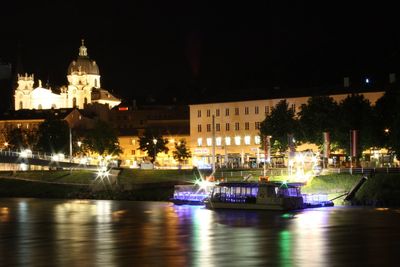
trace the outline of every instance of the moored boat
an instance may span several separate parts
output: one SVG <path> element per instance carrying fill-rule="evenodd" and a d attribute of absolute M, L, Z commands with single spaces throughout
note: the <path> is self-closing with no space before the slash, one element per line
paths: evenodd
<path fill-rule="evenodd" d="M 176 185 L 175 184 L 173 198 L 172 196 L 171 200 L 175 205 L 204 205 L 204 201 L 209 195 L 209 187 L 203 187 L 197 184 L 192 184 L 194 185 Z"/>
<path fill-rule="evenodd" d="M 204 201 L 206 208 L 213 209 L 248 209 L 271 210 L 289 210 L 304 209 L 302 208 L 317 206 L 316 201 L 307 204 L 307 201 L 301 193 L 301 187 L 305 184 L 301 183 L 290 183 L 274 181 L 267 181 L 265 182 L 225 182 L 214 185 L 209 197 Z"/>

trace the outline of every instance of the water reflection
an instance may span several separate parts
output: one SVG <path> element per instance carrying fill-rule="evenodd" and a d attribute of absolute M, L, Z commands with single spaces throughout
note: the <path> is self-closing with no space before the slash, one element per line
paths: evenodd
<path fill-rule="evenodd" d="M 162 202 L 82 201 L 60 200 L 16 199 L 1 199 L 0 204 L 0 266 L 165 266 L 322 266 L 329 265 L 356 266 L 372 264 L 381 266 L 397 264 L 397 250 L 400 245 L 400 209 L 347 208 L 339 207 L 315 209 L 296 212 L 240 211 L 213 211 L 197 206 L 176 206 L 171 203 Z"/>

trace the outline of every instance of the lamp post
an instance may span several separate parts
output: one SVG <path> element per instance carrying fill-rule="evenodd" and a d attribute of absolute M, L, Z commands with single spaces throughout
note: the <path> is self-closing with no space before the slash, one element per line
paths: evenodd
<path fill-rule="evenodd" d="M 156 149 L 157 139 L 155 138 L 153 139 L 154 147 L 154 163 L 155 165 L 156 157 Z"/>

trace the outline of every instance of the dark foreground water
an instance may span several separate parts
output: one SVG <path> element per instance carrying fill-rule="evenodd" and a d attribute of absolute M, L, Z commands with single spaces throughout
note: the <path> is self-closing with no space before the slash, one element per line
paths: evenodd
<path fill-rule="evenodd" d="M 165 202 L 139 202 L 25 199 L 0 199 L 0 266 L 203 266 L 396 266 L 400 265 L 400 209 L 340 207 L 312 209 L 298 212 L 240 211 L 211 211 L 202 207 L 178 206 Z"/>

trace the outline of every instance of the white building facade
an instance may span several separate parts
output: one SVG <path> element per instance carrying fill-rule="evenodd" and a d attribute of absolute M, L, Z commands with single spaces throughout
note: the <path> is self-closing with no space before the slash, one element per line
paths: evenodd
<path fill-rule="evenodd" d="M 43 109 L 75 108 L 83 109 L 88 104 L 95 103 L 99 103 L 107 105 L 111 108 L 121 103 L 121 101 L 106 90 L 101 88 L 99 69 L 97 63 L 89 58 L 83 39 L 79 51 L 78 58 L 70 63 L 67 72 L 68 85 L 60 87 L 55 93 L 49 88 L 44 88 L 40 80 L 38 80 L 38 85 L 35 87 L 34 75 L 22 75 L 18 74 L 18 85 L 14 93 L 15 103 L 15 110 L 24 109 Z"/>
<path fill-rule="evenodd" d="M 261 123 L 276 105 L 282 100 L 286 100 L 289 106 L 296 114 L 300 111 L 301 105 L 307 103 L 309 97 L 293 97 L 295 98 L 270 99 L 247 101 L 228 102 L 197 104 L 190 105 L 190 146 L 192 150 L 192 160 L 194 166 L 201 167 L 212 164 L 213 150 L 213 146 L 215 149 L 215 160 L 216 164 L 229 167 L 239 167 L 248 166 L 252 162 L 259 162 L 264 159 L 264 152 L 261 148 L 260 129 Z M 379 98 L 383 96 L 384 92 L 368 92 L 362 94 L 374 105 Z M 315 144 L 304 144 L 297 148 L 300 151 L 309 149 L 315 152 L 319 149 Z M 348 94 L 330 95 L 336 102 L 340 102 L 348 96 Z"/>

